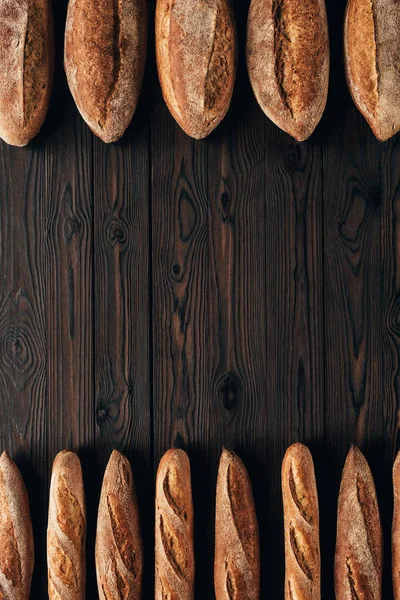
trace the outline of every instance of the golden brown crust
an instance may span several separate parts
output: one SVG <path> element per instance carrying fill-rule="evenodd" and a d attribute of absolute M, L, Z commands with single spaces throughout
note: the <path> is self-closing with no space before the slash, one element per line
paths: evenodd
<path fill-rule="evenodd" d="M 79 111 L 93 132 L 105 142 L 116 142 L 123 134 L 131 121 L 137 105 L 143 78 L 146 54 L 147 34 L 147 13 L 145 0 L 69 0 L 66 28 L 64 63 L 69 86 Z"/>
<path fill-rule="evenodd" d="M 142 584 L 143 554 L 139 520 L 139 513 L 134 483 L 130 464 L 126 457 L 114 449 L 110 458 L 104 475 L 99 507 L 96 538 L 96 570 L 99 596 L 100 600 L 140 600 Z"/>
<path fill-rule="evenodd" d="M 156 53 L 158 72 L 165 101 L 172 115 L 184 131 L 190 136 L 197 139 L 205 138 L 222 120 L 229 108 L 236 74 L 237 46 L 234 19 L 229 0 L 198 0 L 194 11 L 192 0 L 157 0 L 156 11 Z"/>
<path fill-rule="evenodd" d="M 400 451 L 395 460 L 393 467 L 393 483 L 394 505 L 392 532 L 392 570 L 393 588 L 394 600 L 400 600 Z"/>
<path fill-rule="evenodd" d="M 397 0 L 348 0 L 345 17 L 344 34 L 344 48 L 346 75 L 349 88 L 354 102 L 369 124 L 378 140 L 383 141 L 387 140 L 400 130 L 400 114 L 398 109 L 400 104 L 400 72 L 398 66 L 400 59 L 400 6 Z"/>
<path fill-rule="evenodd" d="M 47 533 L 48 585 L 49 600 L 84 600 L 85 596 L 86 572 L 85 544 L 86 536 L 86 514 L 82 472 L 79 457 L 74 453 L 66 450 L 59 453 L 54 460 L 50 489 L 48 528 Z"/>
<path fill-rule="evenodd" d="M 374 483 L 368 464 L 363 455 L 354 445 L 349 451 L 343 471 L 338 503 L 337 537 L 335 559 L 335 588 L 337 600 L 380 600 L 382 595 L 382 568 L 383 550 L 382 535 L 379 512 Z"/>
<path fill-rule="evenodd" d="M 285 600 L 320 600 L 320 554 L 319 531 L 319 509 L 313 461 L 308 448 L 302 444 L 296 443 L 289 447 L 285 455 L 282 465 L 282 485 L 284 517 L 285 551 L 285 562 L 286 566 L 285 579 Z"/>
<path fill-rule="evenodd" d="M 52 8 L 50 0 L 0 0 L 0 135 L 7 143 L 17 146 L 24 146 L 38 133 L 46 116 L 49 104 L 53 80 L 54 60 L 54 42 Z"/>
<path fill-rule="evenodd" d="M 220 461 L 217 484 L 214 578 L 216 600 L 258 600 L 260 589 L 260 564 L 258 527 L 251 485 L 246 469 L 239 457 L 235 453 L 224 449 Z"/>
<path fill-rule="evenodd" d="M 189 458 L 183 450 L 173 448 L 167 451 L 162 458 L 157 471 L 156 490 L 155 550 L 155 600 L 192 600 L 194 596 L 194 580 L 195 568 L 193 540 L 193 509 Z"/>
<path fill-rule="evenodd" d="M 329 42 L 325 0 L 252 0 L 249 11 L 247 33 L 247 62 L 250 81 L 257 100 L 263 111 L 274 123 L 299 141 L 303 141 L 311 135 L 321 118 L 326 104 L 329 80 Z"/>
<path fill-rule="evenodd" d="M 0 585 L 1 597 L 5 600 L 28 600 L 30 595 L 30 589 L 34 560 L 33 534 L 27 492 L 21 475 L 17 467 L 5 451 L 0 458 L 0 538 L 1 542 L 0 553 Z"/>

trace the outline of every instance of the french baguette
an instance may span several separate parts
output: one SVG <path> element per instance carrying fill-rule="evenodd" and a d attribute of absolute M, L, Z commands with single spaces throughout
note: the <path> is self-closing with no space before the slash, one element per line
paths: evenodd
<path fill-rule="evenodd" d="M 325 0 L 251 0 L 248 18 L 246 54 L 249 77 L 257 101 L 264 112 L 276 125 L 299 141 L 304 141 L 311 135 L 322 117 L 326 105 L 329 81 L 329 40 Z"/>
<path fill-rule="evenodd" d="M 86 555 L 85 551 L 86 529 L 86 515 L 84 491 L 81 465 L 78 457 L 75 453 L 64 450 L 56 456 L 53 465 L 50 489 L 48 524 L 47 535 L 48 588 L 49 600 L 84 600 L 85 596 L 86 572 Z"/>
<path fill-rule="evenodd" d="M 194 581 L 195 567 L 194 552 L 193 509 L 189 458 L 183 450 L 174 448 L 167 451 L 161 459 L 158 469 L 156 481 L 155 555 L 155 600 L 194 600 Z"/>
<path fill-rule="evenodd" d="M 319 510 L 314 468 L 312 457 L 307 447 L 300 443 L 296 443 L 289 447 L 285 455 L 282 465 L 282 485 L 284 516 L 285 559 L 285 600 L 320 600 L 321 596 L 320 583 L 320 553 L 319 530 Z"/>
<path fill-rule="evenodd" d="M 348 454 L 343 471 L 338 503 L 336 553 L 335 551 L 335 584 L 336 600 L 354 600 L 354 598 L 373 600 L 380 600 L 382 596 L 382 571 L 383 549 L 382 534 L 379 511 L 374 483 L 367 461 L 363 455 L 356 447 L 352 446 Z"/>
<path fill-rule="evenodd" d="M 39 132 L 48 111 L 53 79 L 54 61 L 54 42 L 51 0 L 0 0 L 0 137 L 9 144 L 17 146 L 24 146 Z"/>
<path fill-rule="evenodd" d="M 217 483 L 216 504 L 214 581 L 216 600 L 258 600 L 260 591 L 260 563 L 258 526 L 250 481 L 246 468 L 238 456 L 229 450 L 224 449 L 220 460 Z"/>
<path fill-rule="evenodd" d="M 393 590 L 394 600 L 400 600 L 400 451 L 395 460 L 393 467 L 393 482 L 394 504 L 392 531 L 392 570 Z"/>
<path fill-rule="evenodd" d="M 400 3 L 396 0 L 348 0 L 345 17 L 344 32 L 344 51 L 346 76 L 350 92 L 357 107 L 369 124 L 378 140 L 383 141 L 387 140 L 400 130 Z"/>
<path fill-rule="evenodd" d="M 138 101 L 144 73 L 147 38 L 147 17 L 146 0 L 69 0 L 65 37 L 64 62 L 66 75 L 71 92 L 80 113 L 93 132 L 106 143 L 114 142 L 121 138 L 132 119 Z"/>
<path fill-rule="evenodd" d="M 140 600 L 142 585 L 143 554 L 139 520 L 139 515 L 135 489 L 131 468 L 128 459 L 115 449 L 111 455 L 104 475 L 99 506 L 96 539 L 96 570 L 99 596 L 100 600 Z"/>
<path fill-rule="evenodd" d="M 158 72 L 164 99 L 172 115 L 184 131 L 190 136 L 197 139 L 205 138 L 221 122 L 228 110 L 230 105 L 236 73 L 237 47 L 235 23 L 229 0 L 196 0 L 195 4 L 190 0 L 157 0 L 156 9 L 156 53 Z"/>
<path fill-rule="evenodd" d="M 0 458 L 0 600 L 29 600 L 34 561 L 34 544 L 27 492 L 20 471 L 5 451 Z"/>

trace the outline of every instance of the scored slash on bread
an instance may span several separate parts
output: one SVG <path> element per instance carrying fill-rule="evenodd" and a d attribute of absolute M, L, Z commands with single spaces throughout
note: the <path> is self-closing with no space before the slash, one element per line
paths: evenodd
<path fill-rule="evenodd" d="M 190 136 L 196 139 L 202 139 L 211 133 L 224 117 L 230 106 L 236 74 L 237 52 L 236 30 L 230 0 L 181 0 L 157 0 L 155 29 L 156 41 L 156 55 L 159 78 L 164 98 L 169 110 L 182 129 Z"/>
<path fill-rule="evenodd" d="M 106 143 L 114 142 L 121 138 L 131 121 L 136 108 L 142 84 L 146 57 L 147 33 L 147 15 L 146 0 L 69 0 L 65 34 L 64 65 L 69 87 L 78 109 L 83 118 L 94 133 Z"/>
<path fill-rule="evenodd" d="M 0 458 L 0 600 L 29 600 L 34 561 L 34 546 L 32 528 L 27 492 L 20 471 L 5 451 Z"/>
<path fill-rule="evenodd" d="M 131 467 L 127 458 L 115 449 L 111 455 L 104 475 L 99 506 L 96 537 L 96 570 L 99 596 L 100 600 L 140 600 L 142 588 L 143 554 L 142 541 L 140 530 L 138 505 Z"/>
<path fill-rule="evenodd" d="M 83 481 L 81 466 L 78 456 L 73 452 L 65 450 L 58 454 L 54 460 L 50 487 L 49 510 L 47 536 L 48 588 L 49 600 L 84 600 L 85 596 L 86 574 L 86 554 L 85 550 L 86 536 L 86 514 Z"/>
<path fill-rule="evenodd" d="M 342 476 L 339 495 L 337 521 L 337 536 L 335 558 L 335 584 L 336 600 L 351 600 L 355 598 L 365 598 L 369 600 L 380 600 L 382 596 L 382 576 L 383 542 L 379 511 L 374 482 L 369 466 L 364 456 L 356 447 L 352 446 L 347 456 Z"/>
<path fill-rule="evenodd" d="M 216 504 L 215 545 L 214 578 L 216 600 L 258 600 L 260 591 L 260 559 L 258 526 L 250 480 L 246 469 L 242 461 L 234 452 L 224 449 L 220 460 L 217 483 Z"/>
<path fill-rule="evenodd" d="M 302 444 L 296 443 L 289 447 L 285 455 L 282 465 L 282 486 L 284 517 L 285 559 L 285 600 L 320 600 L 321 596 L 320 585 L 320 552 L 319 529 L 319 508 L 313 461 L 308 448 Z"/>
<path fill-rule="evenodd" d="M 37 135 L 45 119 L 48 109 L 52 87 L 54 66 L 54 43 L 52 5 L 51 0 L 32 0 L 26 1 L 0 0 L 0 137 L 9 144 L 16 146 L 25 146 Z"/>
<path fill-rule="evenodd" d="M 348 0 L 345 17 L 344 30 L 344 52 L 346 76 L 350 92 L 357 107 L 369 124 L 378 140 L 385 141 L 397 133 L 400 129 L 400 4 L 398 0 Z"/>
<path fill-rule="evenodd" d="M 248 18 L 246 51 L 248 71 L 251 84 L 258 103 L 264 112 L 276 125 L 299 141 L 304 141 L 311 135 L 322 117 L 326 105 L 329 82 L 329 39 L 325 0 L 251 0 Z"/>
<path fill-rule="evenodd" d="M 194 600 L 194 580 L 195 570 L 194 547 L 194 519 L 189 458 L 185 452 L 180 449 L 174 448 L 167 451 L 162 458 L 158 468 L 156 482 L 155 550 L 155 600 Z"/>

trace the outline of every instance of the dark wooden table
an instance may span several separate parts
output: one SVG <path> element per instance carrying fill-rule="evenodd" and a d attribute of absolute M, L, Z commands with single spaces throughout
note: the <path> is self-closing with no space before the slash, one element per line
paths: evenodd
<path fill-rule="evenodd" d="M 391 467 L 397 444 L 400 373 L 400 137 L 379 144 L 353 105 L 344 80 L 341 44 L 344 0 L 328 1 L 332 54 L 332 75 L 327 111 L 311 140 L 300 145 L 276 128 L 261 112 L 252 94 L 245 69 L 244 48 L 248 1 L 234 3 L 240 42 L 239 70 L 231 111 L 206 141 L 194 142 L 179 129 L 165 107 L 158 84 L 153 49 L 153 2 L 150 8 L 149 56 L 141 102 L 128 133 L 120 143 L 108 146 L 94 137 L 79 116 L 68 91 L 61 63 L 66 0 L 55 0 L 57 36 L 57 74 L 50 114 L 39 137 L 24 150 L 0 146 L 0 447 L 8 449 L 22 470 L 30 495 L 36 543 L 36 563 L 32 598 L 46 598 L 45 531 L 50 471 L 53 456 L 66 446 L 80 452 L 85 478 L 89 524 L 88 549 L 88 599 L 96 598 L 93 552 L 97 505 L 103 471 L 111 450 L 116 446 L 131 458 L 141 507 L 146 556 L 145 599 L 152 599 L 153 559 L 153 499 L 155 470 L 161 454 L 173 444 L 186 448 L 191 458 L 196 516 L 197 599 L 212 598 L 213 526 L 215 482 L 219 455 L 224 444 L 243 457 L 252 478 L 261 531 L 262 569 L 262 598 L 282 598 L 284 570 L 280 466 L 287 445 L 299 440 L 309 444 L 315 458 L 322 520 L 323 598 L 333 598 L 333 560 L 337 493 L 345 456 L 351 442 L 358 443 L 370 462 L 377 485 L 386 542 L 384 599 L 390 598 Z"/>

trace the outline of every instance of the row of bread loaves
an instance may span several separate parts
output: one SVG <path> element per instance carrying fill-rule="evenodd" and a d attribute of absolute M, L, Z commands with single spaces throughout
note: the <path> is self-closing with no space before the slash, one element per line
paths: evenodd
<path fill-rule="evenodd" d="M 342 476 L 338 504 L 335 564 L 335 591 L 337 600 L 351 600 L 358 598 L 381 600 L 383 548 L 379 511 L 373 479 L 365 457 L 353 446 L 347 457 Z M 258 527 L 250 480 L 245 467 L 239 457 L 231 451 L 224 450 L 219 465 L 216 500 L 214 579 L 216 600 L 260 600 L 260 559 Z M 122 454 L 114 450 L 105 471 L 99 504 L 95 553 L 99 600 L 139 600 L 142 592 L 143 553 L 137 501 L 130 463 Z M 158 469 L 156 485 L 155 552 L 155 600 L 193 600 L 195 572 L 194 545 L 194 519 L 189 458 L 183 450 L 171 449 L 163 456 Z M 282 482 L 286 571 L 285 580 L 285 600 L 321 600 L 321 587 L 318 498 L 312 456 L 303 444 L 293 444 L 287 451 L 282 464 Z M 47 539 L 49 600 L 84 600 L 86 585 L 86 515 L 82 471 L 77 454 L 64 450 L 55 458 L 51 479 Z M 5 451 L 0 459 L 0 599 L 5 600 L 29 600 L 34 560 L 33 536 L 26 490 L 20 472 Z M 393 467 L 394 511 L 392 535 L 393 585 L 395 600 L 400 600 L 400 454 Z"/>
<path fill-rule="evenodd" d="M 248 18 L 246 53 L 250 81 L 259 105 L 272 121 L 299 141 L 307 139 L 320 121 L 326 105 L 329 80 L 329 39 L 325 0 L 251 0 Z M 123 135 L 136 109 L 144 73 L 147 42 L 147 0 L 69 0 L 65 34 L 64 63 L 69 86 L 80 113 L 93 132 L 105 142 L 115 142 Z M 236 29 L 230 0 L 157 0 L 155 22 L 157 67 L 164 98 L 172 115 L 188 135 L 198 139 L 206 137 L 221 121 L 229 109 L 236 75 L 237 53 Z M 0 0 L 0 136 L 8 143 L 19 146 L 27 144 L 39 131 L 47 113 L 53 78 L 54 48 L 51 0 Z M 400 130 L 400 2 L 396 0 L 348 0 L 344 30 L 345 68 L 349 88 L 355 103 L 379 140 L 387 140 Z"/>

